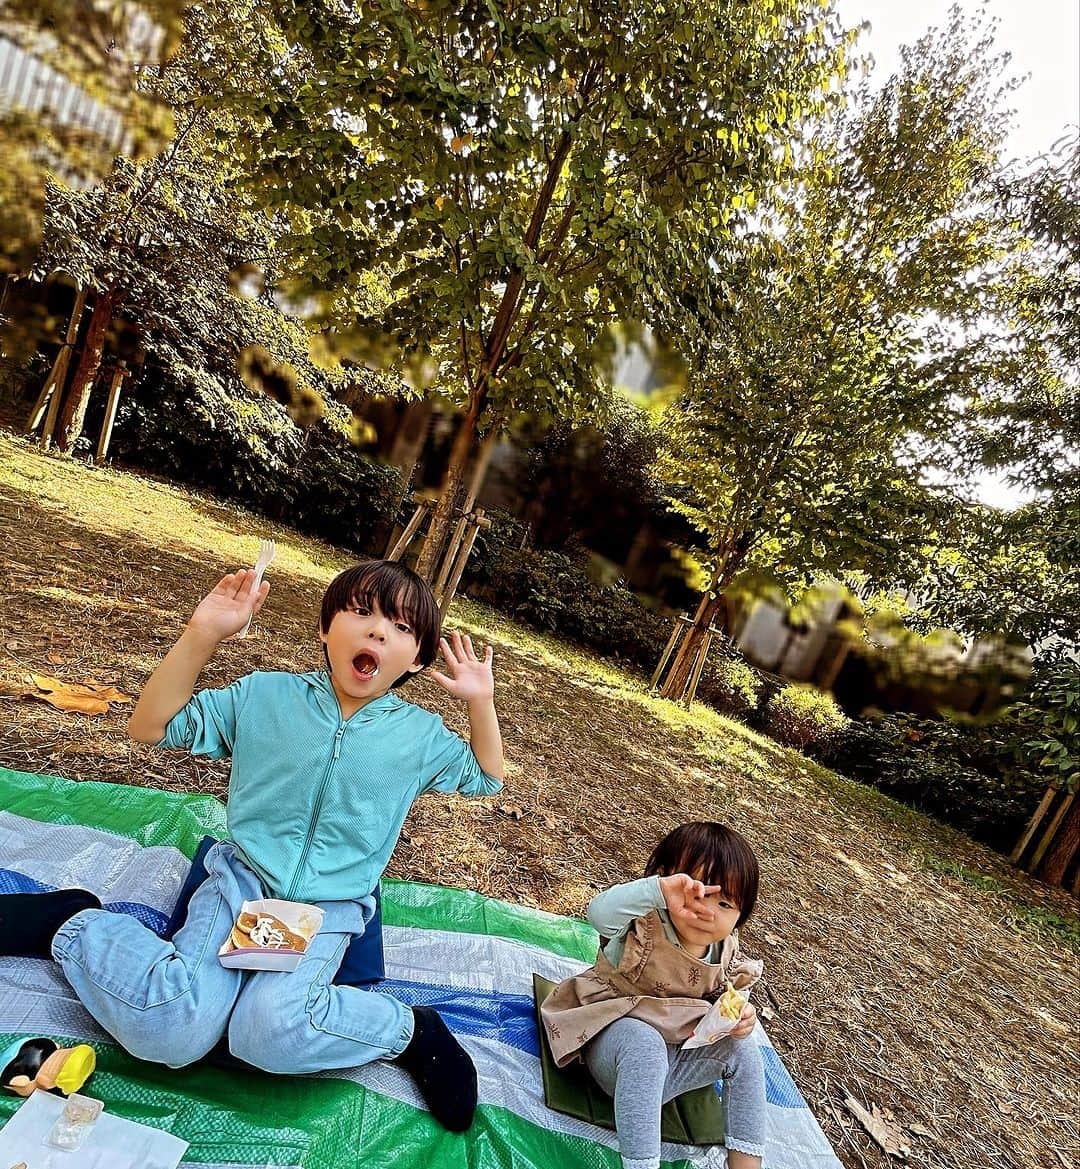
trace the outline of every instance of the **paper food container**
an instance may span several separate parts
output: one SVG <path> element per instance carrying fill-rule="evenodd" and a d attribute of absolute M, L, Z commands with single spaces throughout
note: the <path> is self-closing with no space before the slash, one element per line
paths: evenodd
<path fill-rule="evenodd" d="M 291 971 L 297 967 L 304 953 L 321 926 L 324 914 L 322 910 L 313 905 L 276 899 L 261 899 L 252 901 L 245 901 L 229 936 L 217 952 L 222 966 L 245 970 Z"/>
<path fill-rule="evenodd" d="M 738 1020 L 732 1020 L 721 1013 L 721 1008 L 719 1000 L 711 1005 L 709 1010 L 697 1025 L 691 1035 L 681 1047 L 687 1049 L 708 1046 L 727 1036 L 737 1026 Z M 741 998 L 743 1007 L 749 999 L 750 988 L 736 990 L 737 995 Z"/>

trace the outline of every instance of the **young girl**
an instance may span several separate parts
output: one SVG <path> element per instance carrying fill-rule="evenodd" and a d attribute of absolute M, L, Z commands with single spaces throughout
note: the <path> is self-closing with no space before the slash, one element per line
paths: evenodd
<path fill-rule="evenodd" d="M 757 898 L 760 867 L 750 845 L 739 833 L 717 822 L 693 822 L 679 827 L 659 842 L 649 859 L 644 878 L 610 888 L 590 901 L 587 916 L 602 938 L 595 966 L 559 984 L 540 1008 L 549 1042 L 559 1067 L 581 1057 L 598 1083 L 614 1098 L 617 1134 L 624 1169 L 658 1169 L 660 1162 L 660 1114 L 663 1103 L 690 1090 L 722 1079 L 727 1116 L 728 1169 L 760 1169 L 764 1148 L 765 1105 L 763 1068 L 758 1043 L 745 1041 L 755 1026 L 756 1009 L 748 1003 L 730 1036 L 704 1048 L 679 1049 L 729 981 L 738 989 L 748 988 L 762 976 L 762 962 L 746 959 L 739 951 L 737 927 L 750 916 Z"/>

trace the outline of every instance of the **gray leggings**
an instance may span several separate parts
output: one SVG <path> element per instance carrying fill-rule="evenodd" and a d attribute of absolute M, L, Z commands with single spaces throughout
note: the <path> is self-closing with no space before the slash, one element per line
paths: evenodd
<path fill-rule="evenodd" d="M 754 1156 L 764 1156 L 765 1102 L 763 1065 L 758 1044 L 751 1038 L 736 1040 L 724 1039 L 710 1046 L 686 1051 L 667 1043 L 657 1030 L 642 1020 L 624 1017 L 607 1026 L 583 1051 L 584 1059 L 595 1080 L 614 1098 L 618 1144 L 625 1169 L 658 1169 L 660 1161 L 660 1112 L 663 1103 L 689 1090 L 721 1080 L 727 1115 L 726 1147 Z"/>

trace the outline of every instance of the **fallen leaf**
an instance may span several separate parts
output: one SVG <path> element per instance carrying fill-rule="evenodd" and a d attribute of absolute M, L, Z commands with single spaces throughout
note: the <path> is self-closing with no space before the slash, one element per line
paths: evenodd
<path fill-rule="evenodd" d="M 771 1021 L 775 1016 L 775 1012 L 772 1007 L 766 1004 L 763 1004 L 758 1011 L 759 1016 L 766 1022 Z"/>
<path fill-rule="evenodd" d="M 47 661 L 53 664 L 62 664 L 66 660 L 61 654 L 51 653 L 46 655 Z"/>
<path fill-rule="evenodd" d="M 765 935 L 765 940 L 769 945 L 776 946 L 781 945 L 783 940 L 782 938 L 766 930 Z"/>
<path fill-rule="evenodd" d="M 31 674 L 31 679 L 38 690 L 25 692 L 24 697 L 38 699 L 64 711 L 93 715 L 108 713 L 110 703 L 127 703 L 132 701 L 131 697 L 110 686 L 104 686 L 89 680 L 85 683 L 68 683 L 45 675 Z"/>
<path fill-rule="evenodd" d="M 522 808 L 516 805 L 506 804 L 499 804 L 496 810 L 516 821 L 522 819 L 526 813 Z"/>
<path fill-rule="evenodd" d="M 888 1154 L 903 1157 L 910 1155 L 911 1147 L 903 1140 L 903 1131 L 890 1110 L 882 1109 L 876 1104 L 872 1104 L 872 1110 L 868 1112 L 864 1107 L 851 1097 L 846 1096 L 843 1104 L 856 1118 L 875 1142 Z"/>
<path fill-rule="evenodd" d="M 936 1134 L 930 1129 L 918 1123 L 904 1125 L 909 1132 L 916 1136 L 921 1136 L 931 1138 L 936 1138 Z"/>

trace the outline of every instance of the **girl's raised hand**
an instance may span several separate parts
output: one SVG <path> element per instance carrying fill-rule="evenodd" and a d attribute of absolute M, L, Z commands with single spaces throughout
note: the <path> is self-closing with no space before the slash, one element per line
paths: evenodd
<path fill-rule="evenodd" d="M 210 593 L 206 595 L 198 605 L 188 623 L 188 629 L 209 641 L 219 642 L 243 629 L 249 618 L 260 610 L 269 592 L 269 582 L 264 580 L 254 591 L 255 570 L 250 568 L 225 575 Z"/>
<path fill-rule="evenodd" d="M 660 887 L 673 923 L 702 926 L 712 925 L 715 915 L 715 904 L 707 899 L 711 896 L 721 892 L 723 887 L 706 885 L 684 873 L 659 878 Z"/>
<path fill-rule="evenodd" d="M 462 637 L 456 630 L 447 641 L 445 637 L 440 639 L 440 646 L 443 658 L 449 671 L 449 676 L 437 670 L 432 670 L 430 676 L 444 689 L 454 697 L 466 702 L 492 701 L 494 697 L 493 660 L 493 647 L 487 646 L 483 658 L 478 657 L 468 636 Z"/>

